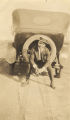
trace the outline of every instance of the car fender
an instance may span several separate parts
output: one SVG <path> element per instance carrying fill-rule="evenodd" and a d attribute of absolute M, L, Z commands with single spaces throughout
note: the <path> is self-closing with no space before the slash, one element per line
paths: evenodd
<path fill-rule="evenodd" d="M 10 64 L 14 63 L 16 60 L 16 50 L 13 46 L 12 43 L 8 43 L 7 49 L 6 52 L 5 60 Z"/>

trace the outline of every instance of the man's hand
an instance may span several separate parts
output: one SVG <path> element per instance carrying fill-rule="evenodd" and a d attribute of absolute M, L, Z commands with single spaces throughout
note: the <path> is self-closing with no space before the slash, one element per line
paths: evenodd
<path fill-rule="evenodd" d="M 45 72 L 48 70 L 44 67 L 39 69 L 35 63 L 33 66 L 33 68 L 34 68 L 37 75 L 40 73 Z"/>
<path fill-rule="evenodd" d="M 43 68 L 38 69 L 38 73 L 47 72 L 47 70 L 44 66 Z"/>
<path fill-rule="evenodd" d="M 35 73 L 38 75 L 39 74 L 39 70 L 36 64 L 34 64 L 33 67 L 35 69 Z"/>
<path fill-rule="evenodd" d="M 45 73 L 47 69 L 44 67 L 42 69 Z"/>
<path fill-rule="evenodd" d="M 33 66 L 34 69 L 37 69 L 37 65 L 35 63 Z"/>

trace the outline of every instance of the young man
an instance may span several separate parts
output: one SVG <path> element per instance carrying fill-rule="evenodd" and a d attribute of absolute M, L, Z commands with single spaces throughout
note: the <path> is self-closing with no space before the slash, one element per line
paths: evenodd
<path fill-rule="evenodd" d="M 31 52 L 30 59 L 31 66 L 34 68 L 37 74 L 41 71 L 40 70 L 41 67 L 43 71 L 46 71 L 47 68 L 48 74 L 49 76 L 51 81 L 50 85 L 53 89 L 54 88 L 53 79 L 52 67 L 50 61 L 50 52 L 48 48 L 47 48 L 45 43 L 44 43 L 42 38 L 41 38 L 38 43 L 38 48 L 36 49 L 33 48 Z"/>

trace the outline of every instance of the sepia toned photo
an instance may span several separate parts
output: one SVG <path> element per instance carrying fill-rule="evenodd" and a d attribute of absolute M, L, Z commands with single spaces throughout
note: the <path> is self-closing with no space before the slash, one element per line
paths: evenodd
<path fill-rule="evenodd" d="M 70 88 L 70 1 L 68 0 L 29 0 L 31 1 L 25 0 L 2 0 L 0 3 L 0 120 L 70 120 L 70 94 L 69 96 Z"/>

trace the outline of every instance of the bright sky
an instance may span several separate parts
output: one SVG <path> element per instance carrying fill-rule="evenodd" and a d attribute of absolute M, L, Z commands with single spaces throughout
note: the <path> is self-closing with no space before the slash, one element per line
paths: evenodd
<path fill-rule="evenodd" d="M 1 0 L 0 5 L 0 40 L 5 40 L 12 39 L 12 35 L 11 30 L 12 32 L 12 26 L 11 28 L 12 24 L 12 11 L 17 8 L 21 8 L 32 9 L 47 10 L 56 11 L 60 11 L 70 13 L 70 0 Z"/>

